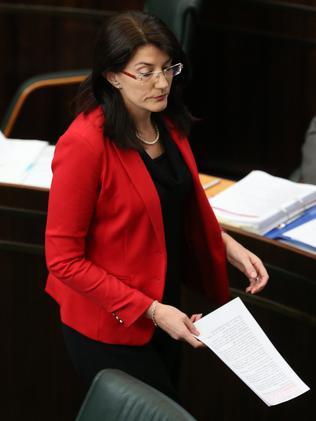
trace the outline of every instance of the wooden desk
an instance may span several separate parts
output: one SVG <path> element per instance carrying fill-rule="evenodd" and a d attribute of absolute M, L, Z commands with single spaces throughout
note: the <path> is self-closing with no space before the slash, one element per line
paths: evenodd
<path fill-rule="evenodd" d="M 2 417 L 11 421 L 26 419 L 52 421 L 66 421 L 74 419 L 83 394 L 65 351 L 60 329 L 57 305 L 43 291 L 47 275 L 44 257 L 44 233 L 47 207 L 48 191 L 25 188 L 0 184 L 0 257 L 2 288 L 2 310 L 5 317 L 1 319 L 2 344 L 0 354 L 6 384 Z M 232 295 L 240 295 L 281 353 L 310 387 L 316 384 L 313 371 L 315 367 L 314 359 L 316 270 L 314 256 L 262 237 L 228 228 L 227 231 L 247 247 L 260 256 L 267 266 L 271 277 L 270 283 L 263 293 L 256 297 L 243 294 L 247 282 L 237 271 L 230 269 Z M 221 420 L 251 420 L 256 419 L 274 421 L 295 419 L 314 408 L 313 391 L 293 401 L 274 408 L 266 408 L 209 350 L 195 351 L 185 347 L 181 386 L 184 401 L 191 402 L 188 408 L 200 421 L 212 419 Z M 205 301 L 203 296 L 184 289 L 183 304 L 188 313 L 211 311 L 210 303 Z M 224 179 L 219 185 L 208 190 L 206 194 L 212 194 L 233 182 Z M 212 177 L 201 175 L 202 182 L 209 181 Z"/>
<path fill-rule="evenodd" d="M 47 274 L 44 256 L 44 234 L 46 218 L 48 191 L 0 184 L 0 255 L 2 303 L 1 310 L 3 315 L 0 319 L 1 338 L 0 359 L 2 366 L 2 373 L 5 373 L 4 384 L 4 392 L 2 396 L 2 419 L 14 421 L 24 419 L 33 420 L 62 421 L 73 420 L 80 404 L 82 396 L 78 381 L 65 351 L 61 333 L 57 306 L 44 291 Z"/>

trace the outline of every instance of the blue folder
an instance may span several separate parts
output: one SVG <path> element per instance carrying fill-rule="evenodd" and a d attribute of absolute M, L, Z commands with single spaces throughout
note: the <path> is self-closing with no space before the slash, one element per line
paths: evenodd
<path fill-rule="evenodd" d="M 294 220 L 279 227 L 273 229 L 264 235 L 265 236 L 272 239 L 279 239 L 284 240 L 289 243 L 305 249 L 316 253 L 316 248 L 309 245 L 292 239 L 285 234 L 292 229 L 316 218 L 316 205 L 304 211 L 304 213 L 299 216 Z"/>

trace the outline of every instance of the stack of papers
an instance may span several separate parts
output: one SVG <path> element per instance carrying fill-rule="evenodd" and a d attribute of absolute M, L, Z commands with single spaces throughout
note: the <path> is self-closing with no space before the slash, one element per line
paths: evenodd
<path fill-rule="evenodd" d="M 251 390 L 269 406 L 276 405 L 294 398 L 308 391 L 309 387 L 300 379 L 279 353 L 270 341 L 256 321 L 238 297 L 194 323 L 201 335 L 196 337 L 213 351 Z"/>
<path fill-rule="evenodd" d="M 36 187 L 49 188 L 52 180 L 51 163 L 54 152 L 54 147 L 45 141 L 36 140 L 8 139 L 0 132 L 0 182 L 5 183 L 30 186 Z"/>
<path fill-rule="evenodd" d="M 283 224 L 287 224 L 304 213 L 308 209 L 316 204 L 316 186 L 314 185 L 296 183 L 289 180 L 273 176 L 265 172 L 259 171 L 253 171 L 241 180 L 217 195 L 209 199 L 213 209 L 219 221 L 227 225 L 237 227 L 241 229 L 259 234 L 264 234 L 274 228 Z"/>

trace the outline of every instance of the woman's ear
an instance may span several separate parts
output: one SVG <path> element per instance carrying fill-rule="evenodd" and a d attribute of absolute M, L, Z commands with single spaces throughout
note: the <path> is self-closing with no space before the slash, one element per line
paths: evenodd
<path fill-rule="evenodd" d="M 122 88 L 121 85 L 117 79 L 117 74 L 113 72 L 105 72 L 107 73 L 103 73 L 103 77 L 113 86 L 118 89 L 120 89 Z"/>

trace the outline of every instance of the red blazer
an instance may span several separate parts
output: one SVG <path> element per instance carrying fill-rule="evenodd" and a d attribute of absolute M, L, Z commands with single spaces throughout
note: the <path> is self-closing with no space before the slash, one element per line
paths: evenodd
<path fill-rule="evenodd" d="M 46 257 L 49 274 L 45 290 L 60 304 L 61 318 L 64 323 L 91 338 L 103 342 L 117 344 L 141 345 L 149 342 L 154 330 L 153 322 L 142 315 L 154 299 L 161 300 L 163 295 L 167 261 L 162 214 L 158 195 L 150 175 L 137 151 L 119 148 L 102 134 L 103 116 L 99 108 L 86 115 L 79 115 L 58 142 L 52 164 L 53 178 L 50 192 L 46 234 Z M 220 229 L 199 181 L 197 168 L 187 139 L 183 138 L 170 125 L 170 132 L 192 174 L 195 187 L 187 214 L 186 228 L 189 254 L 184 260 L 190 264 L 185 273 L 194 275 L 194 282 L 198 288 L 202 287 L 215 302 L 224 303 L 228 297 L 225 250 L 221 237 Z"/>

